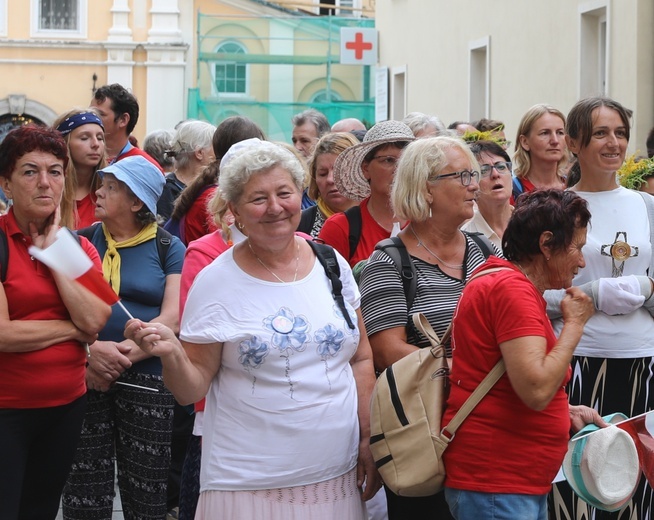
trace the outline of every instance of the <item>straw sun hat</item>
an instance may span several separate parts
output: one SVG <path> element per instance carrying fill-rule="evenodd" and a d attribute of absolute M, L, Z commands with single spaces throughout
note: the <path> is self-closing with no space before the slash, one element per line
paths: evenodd
<path fill-rule="evenodd" d="M 617 511 L 627 503 L 635 491 L 641 473 L 636 445 L 629 433 L 615 426 L 600 428 L 592 424 L 586 426 L 571 439 L 563 463 L 563 472 L 568 482 L 577 495 L 592 506 L 607 511 Z M 603 418 L 607 423 L 614 424 L 627 419 L 623 414 L 616 413 Z"/>
<path fill-rule="evenodd" d="M 397 142 L 409 142 L 415 139 L 411 129 L 405 124 L 399 121 L 387 120 L 376 124 L 367 132 L 362 143 L 348 148 L 339 155 L 334 164 L 334 183 L 341 194 L 350 199 L 358 201 L 362 200 L 369 196 L 371 192 L 368 180 L 364 177 L 361 167 L 363 160 L 372 149 L 385 144 Z"/>

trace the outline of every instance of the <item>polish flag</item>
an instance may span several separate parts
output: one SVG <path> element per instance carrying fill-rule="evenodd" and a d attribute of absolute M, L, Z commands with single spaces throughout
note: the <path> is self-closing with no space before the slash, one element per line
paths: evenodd
<path fill-rule="evenodd" d="M 654 485 L 654 411 L 650 411 L 617 424 L 618 427 L 628 432 L 635 442 L 639 457 L 641 468 L 650 485 Z"/>
<path fill-rule="evenodd" d="M 41 249 L 35 246 L 30 246 L 29 252 L 32 256 L 46 265 L 51 269 L 58 272 L 82 285 L 109 305 L 117 303 L 120 299 L 85 252 L 77 240 L 67 228 L 60 228 L 57 232 L 55 242 L 45 249 Z"/>

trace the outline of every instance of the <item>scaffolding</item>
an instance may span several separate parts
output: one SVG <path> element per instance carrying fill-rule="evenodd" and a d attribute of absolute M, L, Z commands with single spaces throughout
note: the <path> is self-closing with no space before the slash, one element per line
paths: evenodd
<path fill-rule="evenodd" d="M 189 117 L 203 119 L 215 124 L 232 115 L 241 115 L 249 117 L 261 126 L 269 139 L 290 142 L 292 129 L 291 120 L 293 115 L 309 108 L 314 108 L 325 114 L 331 123 L 346 117 L 356 117 L 369 125 L 373 123 L 375 110 L 372 66 L 340 65 L 340 27 L 374 28 L 374 19 L 328 16 L 295 16 L 291 14 L 280 16 L 221 16 L 198 13 L 197 28 L 197 87 L 189 90 L 188 111 Z"/>

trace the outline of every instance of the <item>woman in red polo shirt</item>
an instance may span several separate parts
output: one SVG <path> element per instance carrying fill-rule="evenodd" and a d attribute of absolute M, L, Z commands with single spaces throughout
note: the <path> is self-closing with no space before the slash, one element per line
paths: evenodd
<path fill-rule="evenodd" d="M 60 208 L 68 159 L 66 144 L 58 131 L 30 125 L 10 131 L 0 146 L 0 186 L 13 202 L 8 214 L 0 216 L 0 231 L 6 238 L 6 276 L 0 285 L 0 362 L 3 371 L 0 381 L 0 508 L 2 518 L 23 518 L 54 519 L 57 514 L 60 496 L 73 459 L 86 407 L 85 365 L 86 361 L 85 343 L 94 341 L 110 315 L 110 307 L 80 285 L 51 270 L 30 256 L 27 249 L 31 244 L 44 249 L 54 242 L 60 218 Z M 100 270 L 100 260 L 94 247 L 82 237 L 81 245 Z"/>

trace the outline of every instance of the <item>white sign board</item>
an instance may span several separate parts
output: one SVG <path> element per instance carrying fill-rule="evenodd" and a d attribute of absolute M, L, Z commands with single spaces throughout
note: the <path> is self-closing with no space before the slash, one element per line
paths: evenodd
<path fill-rule="evenodd" d="M 340 64 L 365 65 L 376 65 L 378 60 L 378 33 L 376 29 L 372 28 L 364 28 L 342 27 L 340 34 Z"/>
<path fill-rule="evenodd" d="M 375 71 L 375 122 L 384 121 L 388 119 L 388 67 L 377 67 Z"/>

